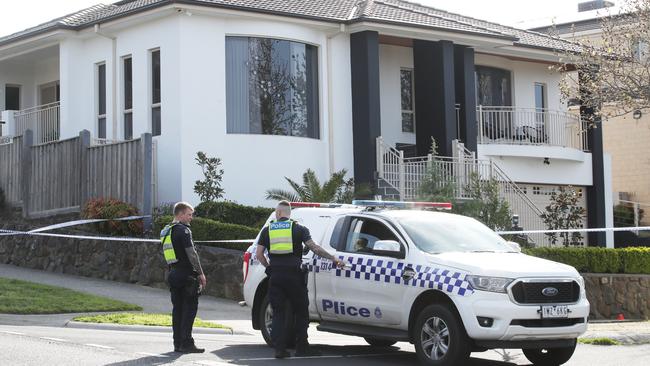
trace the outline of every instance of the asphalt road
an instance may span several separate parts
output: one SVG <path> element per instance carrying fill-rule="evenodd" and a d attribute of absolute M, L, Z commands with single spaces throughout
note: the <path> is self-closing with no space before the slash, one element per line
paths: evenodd
<path fill-rule="evenodd" d="M 387 349 L 372 349 L 361 338 L 322 333 L 310 329 L 310 340 L 324 355 L 318 357 L 275 360 L 271 349 L 264 344 L 260 335 L 256 333 L 233 335 L 195 334 L 196 344 L 207 349 L 205 354 L 182 355 L 171 352 L 171 334 L 158 332 L 125 331 L 69 328 L 56 326 L 14 325 L 0 325 L 0 365 L 197 365 L 290 365 L 329 366 L 333 364 L 358 365 L 418 365 L 412 345 L 403 342 Z M 575 355 L 566 365 L 581 366 L 609 365 L 646 366 L 650 364 L 650 345 L 634 346 L 597 346 L 579 345 Z M 472 354 L 469 366 L 491 366 L 530 365 L 521 352 L 516 350 L 508 350 L 506 355 L 503 350 Z"/>

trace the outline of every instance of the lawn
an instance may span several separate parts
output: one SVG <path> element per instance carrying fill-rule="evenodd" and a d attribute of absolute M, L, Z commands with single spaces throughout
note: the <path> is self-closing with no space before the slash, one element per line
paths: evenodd
<path fill-rule="evenodd" d="M 59 287 L 39 284 L 13 279 L 0 278 L 0 313 L 11 314 L 48 314 L 115 311 L 139 311 L 143 309 L 139 306 L 100 296 L 92 295 Z"/>
<path fill-rule="evenodd" d="M 171 314 L 130 313 L 115 313 L 113 314 L 104 314 L 93 316 L 82 316 L 74 318 L 73 320 L 81 322 L 100 323 L 108 323 L 126 325 L 166 326 L 172 326 Z M 209 328 L 216 328 L 231 329 L 231 328 L 220 324 L 204 321 L 199 318 L 195 318 L 194 327 Z"/>

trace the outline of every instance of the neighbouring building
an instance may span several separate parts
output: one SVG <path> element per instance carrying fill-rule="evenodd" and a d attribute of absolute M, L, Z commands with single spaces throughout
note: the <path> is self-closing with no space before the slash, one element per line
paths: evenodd
<path fill-rule="evenodd" d="M 285 176 L 298 180 L 309 167 L 322 179 L 343 168 L 360 183 L 368 183 L 403 199 L 413 199 L 419 177 L 411 169 L 429 153 L 432 136 L 439 144 L 438 154 L 458 160 L 473 155 L 499 176 L 516 212 L 526 228 L 542 228 L 538 214 L 543 210 L 553 187 L 570 185 L 578 188 L 587 212 L 586 227 L 611 226 L 611 196 L 609 159 L 602 152 L 600 130 L 584 129 L 580 116 L 568 112 L 559 95 L 560 74 L 549 71 L 549 65 L 559 62 L 555 49 L 576 49 L 574 44 L 539 33 L 513 28 L 400 0 L 333 0 L 311 1 L 233 0 L 137 0 L 98 5 L 0 39 L 0 108 L 3 112 L 4 134 L 17 136 L 30 127 L 38 143 L 78 136 L 80 130 L 89 130 L 96 144 L 128 139 L 150 131 L 156 145 L 156 201 L 199 200 L 192 187 L 203 175 L 193 159 L 199 150 L 223 159 L 225 198 L 247 204 L 269 204 L 264 198 L 266 189 L 286 187 Z M 605 244 L 604 233 L 589 238 L 592 244 Z"/>

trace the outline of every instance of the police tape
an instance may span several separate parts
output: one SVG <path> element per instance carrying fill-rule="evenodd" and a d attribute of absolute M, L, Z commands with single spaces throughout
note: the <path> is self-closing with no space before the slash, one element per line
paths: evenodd
<path fill-rule="evenodd" d="M 47 231 L 92 223 L 106 222 L 111 221 L 129 221 L 143 219 L 152 216 L 133 216 L 110 219 L 93 219 L 75 220 L 43 227 L 27 231 L 8 230 L 0 229 L 0 236 L 15 236 L 22 235 L 35 236 L 52 237 L 67 238 L 85 240 L 113 241 L 118 242 L 140 242 L 159 243 L 160 239 L 152 239 L 128 237 L 112 237 L 100 236 L 45 233 Z M 217 240 L 193 241 L 196 243 L 252 243 L 255 239 L 246 239 L 242 240 Z"/>
<path fill-rule="evenodd" d="M 496 233 L 500 235 L 526 234 L 549 233 L 561 233 L 584 232 L 588 233 L 591 232 L 605 232 L 610 231 L 614 232 L 627 231 L 646 231 L 650 230 L 650 227 L 645 226 L 643 227 L 625 227 L 603 228 L 562 229 L 546 230 L 534 230 L 512 231 L 497 231 Z"/>

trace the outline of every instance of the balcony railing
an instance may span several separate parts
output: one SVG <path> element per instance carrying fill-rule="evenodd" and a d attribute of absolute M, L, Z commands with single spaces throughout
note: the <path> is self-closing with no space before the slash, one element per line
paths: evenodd
<path fill-rule="evenodd" d="M 478 134 L 478 144 L 485 144 L 539 145 L 544 146 L 554 146 L 572 148 L 584 151 L 588 151 L 587 138 L 587 125 L 581 121 L 579 115 L 555 110 L 532 108 L 523 108 L 508 106 L 477 106 Z"/>
<path fill-rule="evenodd" d="M 15 136 L 22 136 L 25 130 L 30 129 L 34 132 L 34 143 L 39 144 L 59 140 L 60 134 L 60 102 L 56 102 L 48 104 L 42 105 L 14 112 Z"/>

